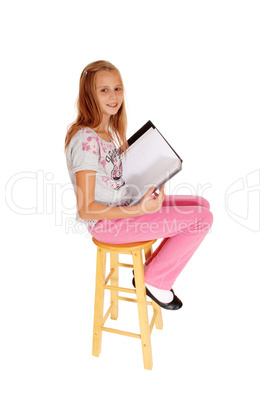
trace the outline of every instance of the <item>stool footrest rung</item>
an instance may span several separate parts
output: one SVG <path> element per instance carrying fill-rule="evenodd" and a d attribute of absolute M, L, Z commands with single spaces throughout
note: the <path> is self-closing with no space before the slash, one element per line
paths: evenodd
<path fill-rule="evenodd" d="M 135 302 L 137 303 L 137 299 L 131 298 L 129 298 L 118 296 L 117 299 L 122 301 Z"/>
<path fill-rule="evenodd" d="M 133 302 L 137 303 L 137 299 L 129 298 L 118 296 L 117 299 L 122 301 L 126 301 Z M 147 301 L 147 304 L 152 306 L 152 302 Z"/>
<path fill-rule="evenodd" d="M 117 262 L 119 263 L 117 265 L 121 267 L 132 268 L 134 268 L 132 264 L 121 263 Z"/>
<path fill-rule="evenodd" d="M 107 319 L 111 312 L 113 304 L 111 304 L 104 317 L 103 316 L 103 320 L 102 325 L 104 325 Z"/>
<path fill-rule="evenodd" d="M 141 335 L 139 334 L 129 332 L 116 329 L 112 328 L 110 328 L 102 326 L 101 329 L 102 331 L 114 333 L 121 335 L 137 338 L 137 339 L 141 339 Z"/>
<path fill-rule="evenodd" d="M 103 287 L 104 289 L 118 291 L 123 292 L 136 294 L 136 290 L 135 289 L 125 288 L 117 286 L 103 285 Z"/>
<path fill-rule="evenodd" d="M 105 284 L 106 286 L 109 281 L 111 277 L 115 271 L 115 270 L 116 269 L 112 268 L 109 273 L 105 280 Z"/>

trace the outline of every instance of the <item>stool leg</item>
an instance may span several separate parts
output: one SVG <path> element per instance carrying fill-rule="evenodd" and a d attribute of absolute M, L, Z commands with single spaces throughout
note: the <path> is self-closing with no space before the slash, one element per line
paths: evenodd
<path fill-rule="evenodd" d="M 155 321 L 155 325 L 157 329 L 161 329 L 162 331 L 163 327 L 163 322 L 161 308 L 156 302 L 152 300 L 153 312 L 157 311 L 157 316 Z"/>
<path fill-rule="evenodd" d="M 152 356 L 149 321 L 148 316 L 146 296 L 144 276 L 143 267 L 142 255 L 141 251 L 132 252 L 133 258 L 134 272 L 136 289 L 137 301 L 139 320 L 141 336 L 142 347 L 144 366 L 145 369 L 151 370 L 153 365 Z"/>
<path fill-rule="evenodd" d="M 145 261 L 147 261 L 150 257 L 153 251 L 153 250 L 152 246 L 145 248 L 144 251 L 145 257 Z"/>
<path fill-rule="evenodd" d="M 162 314 L 160 306 L 152 300 L 153 312 L 157 311 L 157 315 L 155 323 L 156 328 L 159 329 L 163 329 L 163 325 Z M 145 257 L 145 261 L 147 261 L 148 257 L 149 259 L 153 251 L 152 246 L 145 249 L 144 250 Z"/>
<path fill-rule="evenodd" d="M 111 277 L 111 286 L 118 286 L 119 282 L 119 276 L 118 257 L 118 253 L 111 252 L 110 255 L 110 269 L 115 269 L 115 270 Z M 111 319 L 116 320 L 117 320 L 118 316 L 118 291 L 111 290 L 111 302 L 112 306 L 111 315 Z"/>
<path fill-rule="evenodd" d="M 96 280 L 95 293 L 94 318 L 93 340 L 92 355 L 97 357 L 101 354 L 102 332 L 103 317 L 104 301 L 104 290 L 103 286 L 105 281 L 106 261 L 106 252 L 99 247 L 98 246 L 97 255 Z"/>

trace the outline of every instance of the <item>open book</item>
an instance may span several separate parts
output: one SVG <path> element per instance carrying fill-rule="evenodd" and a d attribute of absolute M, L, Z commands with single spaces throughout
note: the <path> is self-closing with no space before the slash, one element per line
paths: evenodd
<path fill-rule="evenodd" d="M 146 193 L 151 186 L 155 185 L 155 191 L 175 175 L 182 169 L 182 160 L 150 120 L 145 125 L 132 136 L 128 140 L 129 147 L 123 157 L 123 177 L 127 186 L 128 186 L 132 195 L 132 200 L 130 205 L 136 205 Z"/>

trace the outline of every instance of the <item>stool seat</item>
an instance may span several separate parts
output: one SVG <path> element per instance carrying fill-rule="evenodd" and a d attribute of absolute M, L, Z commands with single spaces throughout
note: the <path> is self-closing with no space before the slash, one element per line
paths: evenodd
<path fill-rule="evenodd" d="M 130 254 L 134 251 L 150 248 L 157 240 L 144 241 L 140 242 L 130 243 L 118 244 L 114 244 L 104 243 L 99 241 L 92 237 L 92 241 L 98 246 L 109 251 L 112 251 L 124 253 L 126 252 L 126 249 L 128 249 L 128 254 Z"/>
<path fill-rule="evenodd" d="M 144 270 L 142 254 L 144 252 L 145 261 L 152 255 L 152 246 L 156 241 L 156 239 L 148 241 L 120 244 L 112 244 L 104 243 L 92 238 L 93 241 L 97 248 L 96 286 L 95 291 L 94 318 L 93 343 L 92 354 L 97 357 L 101 354 L 102 331 L 133 337 L 141 340 L 144 368 L 151 370 L 153 365 L 150 336 L 154 325 L 160 330 L 163 326 L 161 310 L 160 306 L 153 301 L 147 301 L 144 276 Z M 106 327 L 105 324 L 109 316 L 112 320 L 117 320 L 118 316 L 118 301 L 137 302 L 140 331 L 140 334 L 124 331 L 117 329 Z M 134 272 L 135 284 L 135 289 L 129 288 L 119 287 L 119 267 L 132 268 Z M 104 316 L 104 296 L 105 290 L 111 291 L 110 306 Z M 129 254 L 132 256 L 133 264 L 126 264 L 119 261 L 119 254 Z M 106 277 L 106 254 L 110 253 L 110 267 L 108 275 Z M 147 305 L 153 306 L 153 316 L 149 325 Z M 121 297 L 118 292 L 125 292 L 136 295 L 136 298 Z M 107 284 L 110 280 L 110 285 Z"/>

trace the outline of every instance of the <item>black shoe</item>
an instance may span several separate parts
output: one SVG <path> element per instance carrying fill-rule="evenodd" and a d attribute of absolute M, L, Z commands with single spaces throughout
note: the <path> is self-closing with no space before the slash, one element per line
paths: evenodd
<path fill-rule="evenodd" d="M 146 294 L 153 300 L 161 307 L 165 309 L 172 310 L 177 310 L 181 308 L 183 304 L 181 300 L 175 295 L 173 289 L 171 289 L 172 294 L 173 292 L 173 296 L 174 296 L 172 301 L 168 303 L 164 303 L 158 300 L 148 289 L 147 287 L 146 290 Z M 133 286 L 135 287 L 135 278 L 133 278 L 132 281 Z"/>

